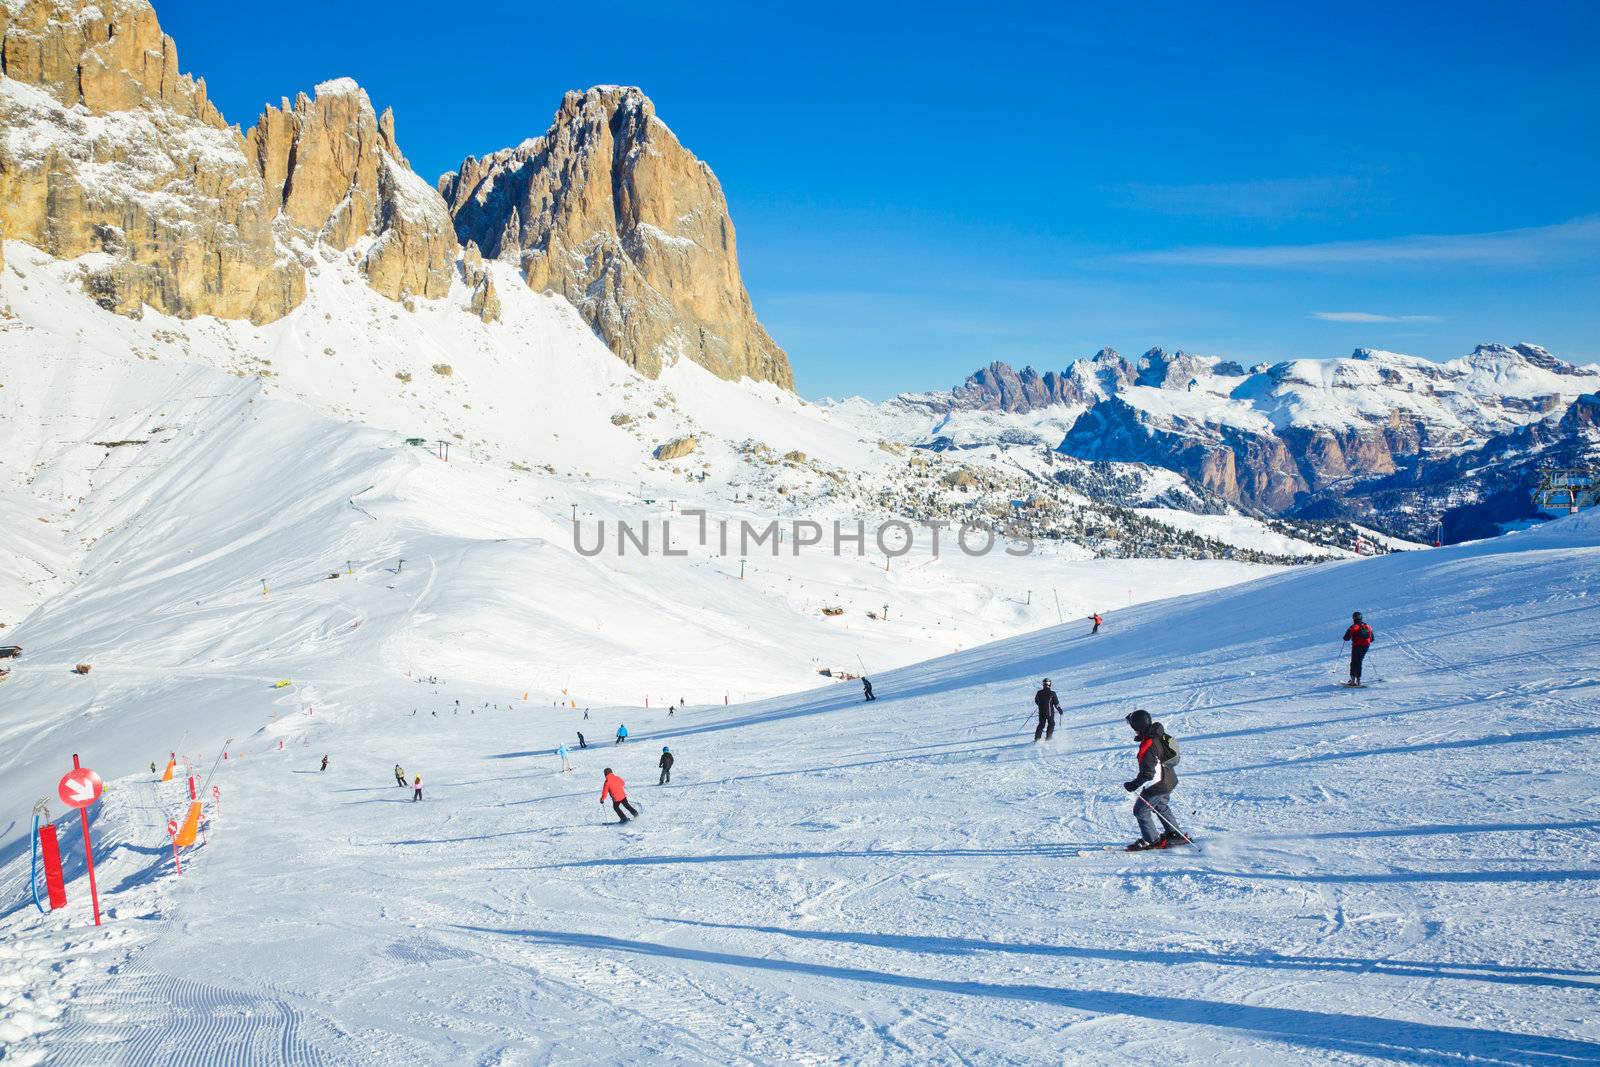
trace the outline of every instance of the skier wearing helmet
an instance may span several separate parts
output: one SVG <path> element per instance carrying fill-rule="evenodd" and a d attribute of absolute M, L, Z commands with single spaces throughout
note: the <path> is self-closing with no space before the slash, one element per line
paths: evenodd
<path fill-rule="evenodd" d="M 1360 687 L 1362 683 L 1362 664 L 1374 637 L 1372 628 L 1366 624 L 1360 611 L 1355 611 L 1352 615 L 1352 623 L 1344 633 L 1343 641 L 1351 643 L 1350 679 L 1346 684 L 1350 687 Z"/>
<path fill-rule="evenodd" d="M 1034 740 L 1051 739 L 1056 725 L 1056 719 L 1061 710 L 1058 698 L 1051 686 L 1051 679 L 1045 678 L 1034 699 L 1038 714 L 1038 724 L 1036 728 Z"/>

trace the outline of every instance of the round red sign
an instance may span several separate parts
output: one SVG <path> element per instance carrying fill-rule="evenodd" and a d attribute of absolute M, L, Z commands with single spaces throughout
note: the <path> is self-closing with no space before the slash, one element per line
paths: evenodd
<path fill-rule="evenodd" d="M 58 786 L 58 794 L 64 803 L 70 807 L 82 809 L 92 805 L 101 795 L 103 783 L 99 776 L 88 767 L 78 767 L 64 775 Z"/>

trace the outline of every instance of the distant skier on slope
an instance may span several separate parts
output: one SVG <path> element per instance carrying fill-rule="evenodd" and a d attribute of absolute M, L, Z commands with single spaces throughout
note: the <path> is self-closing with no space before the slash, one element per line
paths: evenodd
<path fill-rule="evenodd" d="M 1091 614 L 1089 618 L 1093 625 L 1091 635 L 1097 634 L 1100 630 L 1103 621 L 1100 614 L 1098 612 Z"/>
<path fill-rule="evenodd" d="M 608 798 L 612 800 L 613 807 L 621 823 L 629 822 L 629 815 L 637 817 L 639 813 L 627 798 L 624 781 L 608 767 L 604 769 L 603 785 L 599 803 L 603 806 Z"/>
<path fill-rule="evenodd" d="M 628 737 L 628 731 L 625 725 L 619 725 L 614 744 L 619 745 L 623 743 Z"/>
<path fill-rule="evenodd" d="M 1177 761 L 1176 753 L 1172 751 L 1162 723 L 1153 722 L 1147 710 L 1139 709 L 1126 716 L 1125 720 L 1134 731 L 1138 745 L 1137 754 L 1138 772 L 1134 779 L 1124 783 L 1125 790 L 1132 792 L 1145 785 L 1144 790 L 1135 801 L 1135 814 L 1141 833 L 1141 839 L 1126 847 L 1129 852 L 1151 849 L 1163 849 L 1184 839 L 1173 818 L 1166 798 L 1177 785 L 1177 776 L 1173 768 Z"/>
<path fill-rule="evenodd" d="M 423 796 L 423 781 L 419 774 L 414 778 L 413 787 L 413 802 L 420 801 Z"/>
<path fill-rule="evenodd" d="M 325 754 L 321 760 L 320 771 L 325 772 L 328 765 L 329 756 Z"/>
<path fill-rule="evenodd" d="M 668 746 L 663 746 L 662 753 L 657 764 L 661 771 L 659 785 L 670 784 L 671 769 L 675 760 Z"/>
<path fill-rule="evenodd" d="M 1346 684 L 1350 687 L 1360 687 L 1362 683 L 1362 664 L 1374 637 L 1372 628 L 1364 622 L 1361 611 L 1357 611 L 1352 614 L 1352 623 L 1343 634 L 1343 641 L 1351 643 L 1350 679 Z"/>
<path fill-rule="evenodd" d="M 876 699 L 873 691 L 873 687 L 869 678 L 863 677 L 862 679 L 865 701 L 872 701 Z"/>
<path fill-rule="evenodd" d="M 560 768 L 563 772 L 575 770 L 570 760 L 569 751 L 565 743 L 560 743 L 556 752 L 561 764 Z"/>
<path fill-rule="evenodd" d="M 1051 739 L 1061 710 L 1056 692 L 1052 689 L 1050 679 L 1045 678 L 1034 699 L 1038 715 L 1038 724 L 1036 728 L 1034 740 Z"/>
<path fill-rule="evenodd" d="M 404 788 L 407 782 L 405 774 L 401 765 L 397 763 L 394 768 L 394 774 L 398 787 Z"/>
<path fill-rule="evenodd" d="M 580 749 L 587 749 L 586 741 L 582 732 L 580 730 L 577 734 L 578 741 Z"/>

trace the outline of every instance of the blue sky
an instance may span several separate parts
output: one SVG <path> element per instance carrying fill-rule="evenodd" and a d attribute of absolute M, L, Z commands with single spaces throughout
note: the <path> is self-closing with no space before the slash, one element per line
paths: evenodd
<path fill-rule="evenodd" d="M 248 128 L 263 103 L 347 74 L 396 112 L 399 143 L 425 178 L 544 130 L 564 90 L 609 82 L 641 85 L 686 145 L 715 169 L 729 197 L 757 315 L 792 356 L 802 393 L 812 396 L 948 387 L 991 359 L 1051 369 L 1107 344 L 1132 354 L 1157 344 L 1252 361 L 1343 354 L 1360 344 L 1449 359 L 1482 341 L 1533 341 L 1577 362 L 1600 360 L 1600 7 L 1594 2 L 1399 4 L 1143 4 L 1132 14 L 1090 4 L 980 11 L 976 5 L 755 5 L 740 3 L 559 5 L 351 0 L 319 4 L 155 0 L 165 28 L 228 118 Z"/>

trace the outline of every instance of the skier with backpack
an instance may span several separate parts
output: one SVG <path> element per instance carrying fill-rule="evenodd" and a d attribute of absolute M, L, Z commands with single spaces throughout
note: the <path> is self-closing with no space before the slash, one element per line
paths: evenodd
<path fill-rule="evenodd" d="M 1352 622 L 1343 635 L 1343 641 L 1351 644 L 1350 677 L 1346 687 L 1362 687 L 1362 664 L 1374 637 L 1372 628 L 1365 623 L 1361 612 L 1357 611 L 1352 613 Z"/>
<path fill-rule="evenodd" d="M 661 773 L 658 785 L 670 784 L 671 769 L 675 760 L 668 746 L 663 746 L 662 753 L 658 762 Z"/>
<path fill-rule="evenodd" d="M 1177 826 L 1168 804 L 1168 796 L 1178 783 L 1174 768 L 1179 758 L 1176 742 L 1168 736 L 1162 724 L 1153 720 L 1147 711 L 1140 709 L 1126 715 L 1125 720 L 1134 731 L 1138 745 L 1137 754 L 1138 772 L 1132 780 L 1124 783 L 1124 789 L 1130 793 L 1144 787 L 1135 801 L 1135 814 L 1141 833 L 1140 839 L 1125 848 L 1130 852 L 1164 848 L 1189 841 Z"/>
<path fill-rule="evenodd" d="M 640 814 L 627 798 L 624 781 L 609 768 L 604 768 L 604 776 L 600 802 L 603 807 L 608 798 L 612 801 L 613 807 L 621 823 L 629 822 L 629 815 L 636 817 Z"/>
<path fill-rule="evenodd" d="M 1038 714 L 1038 723 L 1034 737 L 1035 743 L 1042 738 L 1051 740 L 1056 724 L 1056 720 L 1061 710 L 1057 694 L 1051 687 L 1050 679 L 1045 678 L 1034 699 Z"/>

